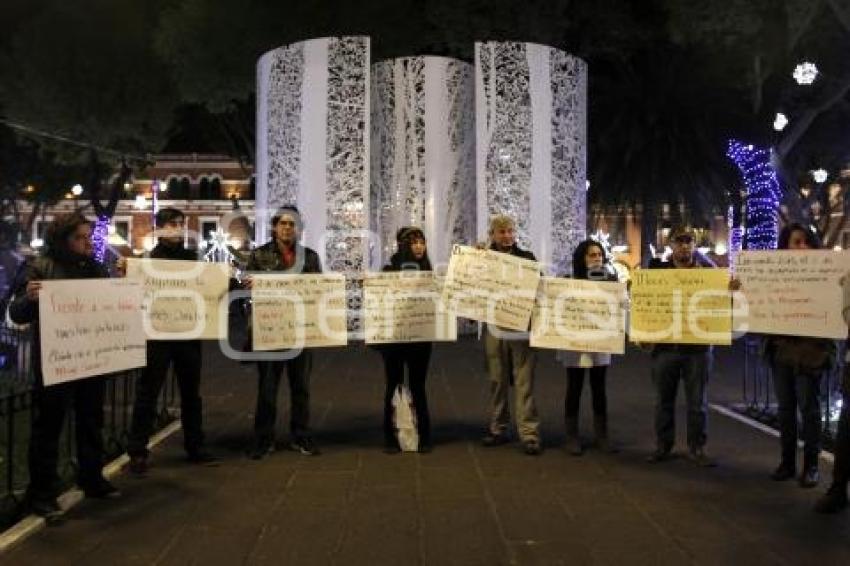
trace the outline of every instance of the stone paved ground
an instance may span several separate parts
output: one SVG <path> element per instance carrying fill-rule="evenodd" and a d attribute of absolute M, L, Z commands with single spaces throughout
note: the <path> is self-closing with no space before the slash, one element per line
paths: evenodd
<path fill-rule="evenodd" d="M 0 559 L 1 564 L 285 564 L 395 565 L 416 564 L 780 564 L 850 564 L 850 514 L 825 518 L 810 511 L 813 501 L 824 489 L 802 490 L 793 483 L 775 484 L 766 477 L 777 458 L 777 440 L 721 415 L 711 414 L 709 448 L 722 464 L 716 469 L 697 469 L 682 458 L 660 466 L 643 462 L 652 445 L 651 394 L 646 354 L 633 352 L 617 361 L 608 380 L 613 433 L 624 449 L 618 456 L 590 452 L 578 459 L 561 451 L 565 377 L 548 352 L 541 353 L 537 387 L 546 451 L 540 458 L 524 456 L 515 445 L 486 449 L 477 444 L 486 410 L 487 385 L 481 344 L 470 341 L 437 347 L 429 383 L 436 448 L 430 455 L 381 453 L 380 410 L 383 382 L 379 355 L 360 346 L 318 352 L 313 382 L 313 405 L 316 436 L 325 454 L 313 459 L 282 450 L 257 463 L 243 454 L 250 439 L 255 383 L 254 368 L 226 360 L 211 349 L 208 353 L 205 393 L 210 444 L 225 460 L 219 468 L 198 468 L 183 464 L 179 431 L 155 450 L 155 468 L 148 479 L 117 478 L 124 498 L 111 502 L 84 502 L 72 510 L 64 527 L 45 529 Z M 736 401 L 739 391 L 735 359 L 728 352 L 721 356 L 711 390 L 712 401 Z M 584 402 L 585 429 L 589 429 L 589 394 Z"/>

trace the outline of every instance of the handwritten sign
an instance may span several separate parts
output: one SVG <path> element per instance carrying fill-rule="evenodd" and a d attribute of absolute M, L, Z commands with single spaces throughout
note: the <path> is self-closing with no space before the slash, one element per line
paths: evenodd
<path fill-rule="evenodd" d="M 46 280 L 39 294 L 39 320 L 43 381 L 47 386 L 144 366 L 146 362 L 146 347 L 142 313 L 143 289 L 138 282 L 113 279 L 84 279 L 80 280 Z"/>
<path fill-rule="evenodd" d="M 561 349 L 583 352 L 596 352 L 622 354 L 625 348 L 625 314 L 624 305 L 626 294 L 625 283 L 543 277 L 532 319 L 530 341 L 531 347 Z"/>
<path fill-rule="evenodd" d="M 227 264 L 193 261 L 151 259 L 127 259 L 127 278 L 141 281 L 144 287 L 146 308 L 145 331 L 149 340 L 221 339 L 227 336 L 226 319 L 226 294 L 228 290 L 230 269 Z"/>
<path fill-rule="evenodd" d="M 456 318 L 447 312 L 441 301 L 441 287 L 431 272 L 409 271 L 367 274 L 364 283 L 365 319 L 364 321 L 365 343 L 374 344 L 399 342 L 452 341 L 457 340 L 457 327 Z"/>
<path fill-rule="evenodd" d="M 631 292 L 630 339 L 636 342 L 659 343 L 699 344 L 707 345 L 712 344 L 726 345 L 731 344 L 731 298 L 728 290 L 729 274 L 725 269 L 645 269 L 637 271 L 633 274 Z"/>
<path fill-rule="evenodd" d="M 504 253 L 457 245 L 453 248 L 443 289 L 443 303 L 458 316 L 489 323 L 502 328 L 520 331 L 528 330 L 540 278 L 540 263 Z"/>
<path fill-rule="evenodd" d="M 347 344 L 347 324 L 345 279 L 342 274 L 257 274 L 253 276 L 252 301 L 252 322 L 253 350 L 263 351 L 318 347 L 343 346 Z"/>
<path fill-rule="evenodd" d="M 847 337 L 847 326 L 842 317 L 843 294 L 839 279 L 850 269 L 850 254 L 823 250 L 783 250 L 779 251 L 743 251 L 739 253 L 736 264 L 736 276 L 740 281 L 744 301 L 736 293 L 735 309 L 744 315 L 736 319 L 736 326 L 751 332 L 840 339 Z"/>

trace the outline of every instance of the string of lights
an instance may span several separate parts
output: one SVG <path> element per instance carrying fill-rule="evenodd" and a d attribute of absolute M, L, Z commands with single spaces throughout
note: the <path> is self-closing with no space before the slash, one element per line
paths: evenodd
<path fill-rule="evenodd" d="M 781 190 L 776 172 L 771 163 L 771 155 L 770 150 L 743 143 L 737 140 L 729 140 L 727 155 L 741 171 L 747 191 L 746 201 L 747 227 L 744 236 L 746 248 L 752 250 L 776 248 L 779 223 L 779 209 L 781 197 Z"/>

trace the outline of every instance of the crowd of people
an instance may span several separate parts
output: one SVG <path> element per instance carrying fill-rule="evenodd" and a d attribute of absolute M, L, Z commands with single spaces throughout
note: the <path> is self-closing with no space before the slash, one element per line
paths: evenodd
<path fill-rule="evenodd" d="M 28 509 L 54 523 L 62 522 L 62 510 L 57 502 L 59 439 L 68 407 L 74 408 L 78 470 L 77 483 L 88 498 L 115 498 L 119 491 L 104 477 L 103 414 L 104 380 L 97 377 L 45 387 L 42 382 L 38 325 L 39 291 L 43 280 L 94 278 L 110 276 L 93 257 L 90 221 L 77 213 L 57 218 L 48 228 L 44 253 L 30 263 L 8 309 L 12 322 L 33 325 L 34 347 L 32 351 L 36 380 L 29 459 L 30 482 L 27 492 Z M 764 353 L 774 375 L 781 430 L 780 462 L 771 476 L 777 482 L 797 477 L 802 488 L 818 484 L 818 454 L 820 450 L 820 382 L 835 358 L 835 343 L 829 340 L 789 336 L 770 336 L 764 338 Z M 184 444 L 188 463 L 212 466 L 218 459 L 205 447 L 201 391 L 201 341 L 148 340 L 147 363 L 138 380 L 127 449 L 131 474 L 143 476 L 149 473 L 148 452 L 156 402 L 172 365 L 179 385 Z M 699 345 L 649 344 L 655 400 L 655 449 L 647 458 L 652 464 L 670 460 L 675 442 L 675 406 L 679 382 L 683 382 L 687 406 L 688 457 L 697 465 L 707 467 L 717 465 L 704 449 L 708 438 L 707 389 L 713 356 L 711 347 Z M 481 442 L 486 448 L 507 444 L 511 441 L 510 391 L 513 386 L 515 429 L 525 455 L 536 456 L 542 453 L 539 418 L 533 393 L 537 352 L 530 346 L 527 334 L 487 326 L 483 334 L 490 388 L 488 423 Z M 278 389 L 285 368 L 288 377 L 291 407 L 290 448 L 310 457 L 320 454 L 310 429 L 310 397 L 311 351 L 307 349 L 288 360 L 257 362 L 258 384 L 251 458 L 260 460 L 275 449 Z M 384 452 L 400 453 L 392 402 L 397 386 L 407 382 L 413 402 L 419 453 L 433 450 L 426 386 L 432 346 L 430 342 L 376 345 L 383 359 L 386 381 L 383 412 Z M 565 366 L 566 388 L 564 411 L 567 453 L 580 457 L 586 448 L 579 433 L 579 412 L 586 374 L 591 389 L 595 444 L 604 451 L 617 452 L 609 434 L 605 376 L 612 357 L 602 353 L 559 351 L 556 358 Z M 247 272 L 322 273 L 319 254 L 298 242 L 304 226 L 298 209 L 286 205 L 271 218 L 271 240 L 251 252 Z M 835 512 L 847 506 L 847 484 L 850 479 L 850 407 L 845 405 L 840 416 L 832 485 L 815 506 L 819 512 Z M 185 216 L 178 209 L 164 208 L 157 213 L 158 243 L 149 256 L 167 260 L 198 260 L 198 253 L 184 247 Z M 384 271 L 432 270 L 424 231 L 418 227 L 402 227 L 397 234 L 397 249 Z M 593 280 L 617 280 L 604 247 L 592 239 L 580 243 L 573 253 L 573 278 Z M 698 269 L 706 266 L 696 253 L 694 233 L 685 228 L 675 228 L 669 235 L 672 252 L 668 261 L 650 263 L 650 268 Z M 489 224 L 488 249 L 534 261 L 534 254 L 517 246 L 514 219 L 496 215 Z M 818 249 L 817 238 L 805 226 L 789 225 L 779 237 L 780 249 Z M 801 474 L 797 476 L 797 409 L 802 413 L 804 446 Z M 249 274 L 237 285 L 251 290 L 253 279 Z M 845 373 L 843 384 L 846 398 L 850 398 L 850 381 Z M 845 280 L 845 304 L 850 306 L 850 281 Z M 844 311 L 850 325 L 850 307 Z"/>

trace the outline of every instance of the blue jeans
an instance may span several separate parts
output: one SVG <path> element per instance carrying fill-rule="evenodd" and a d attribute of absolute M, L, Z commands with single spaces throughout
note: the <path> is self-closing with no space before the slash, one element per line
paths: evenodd
<path fill-rule="evenodd" d="M 683 380 L 687 404 L 687 440 L 689 449 L 693 450 L 705 445 L 707 437 L 707 384 L 711 369 L 711 354 L 710 350 L 694 351 L 681 348 L 667 348 L 654 352 L 652 358 L 652 377 L 656 395 L 655 414 L 655 427 L 657 446 L 660 450 L 670 451 L 675 443 L 675 407 L 679 380 Z"/>

